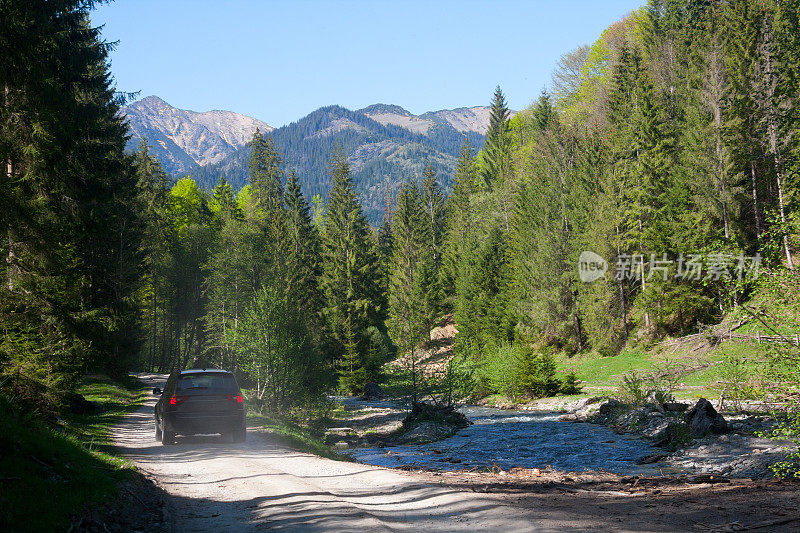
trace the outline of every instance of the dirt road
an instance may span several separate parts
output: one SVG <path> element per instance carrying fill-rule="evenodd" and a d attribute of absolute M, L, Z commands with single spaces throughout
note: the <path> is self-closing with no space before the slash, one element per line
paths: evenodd
<path fill-rule="evenodd" d="M 402 472 L 352 463 L 327 460 L 313 455 L 297 452 L 271 442 L 268 437 L 249 431 L 246 443 L 234 444 L 225 442 L 219 437 L 178 438 L 177 445 L 165 447 L 155 440 L 152 413 L 155 397 L 130 417 L 116 430 L 116 443 L 121 452 L 140 468 L 154 476 L 158 483 L 170 496 L 167 513 L 175 531 L 261 531 L 267 529 L 315 531 L 397 531 L 408 530 L 441 531 L 485 529 L 503 531 L 536 531 L 527 513 L 503 505 L 493 496 L 445 487 Z M 149 384 L 166 381 L 155 376 L 141 376 Z"/>
<path fill-rule="evenodd" d="M 512 475 L 411 473 L 353 463 L 333 461 L 281 447 L 257 432 L 249 432 L 246 443 L 230 444 L 217 437 L 178 438 L 178 445 L 166 447 L 155 441 L 152 414 L 155 397 L 118 427 L 115 433 L 118 449 L 157 482 L 167 492 L 166 520 L 171 531 L 201 532 L 282 530 L 299 531 L 562 531 L 732 531 L 747 529 L 794 532 L 800 520 L 800 486 L 791 483 L 736 481 L 725 484 L 691 484 L 670 478 L 627 479 L 611 475 L 597 476 L 565 473 Z M 139 377 L 151 384 L 165 379 L 144 375 Z"/>

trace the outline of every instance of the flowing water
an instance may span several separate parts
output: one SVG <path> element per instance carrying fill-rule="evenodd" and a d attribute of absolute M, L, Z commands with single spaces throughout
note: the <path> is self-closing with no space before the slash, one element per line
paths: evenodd
<path fill-rule="evenodd" d="M 544 468 L 549 466 L 559 470 L 573 471 L 600 470 L 623 474 L 657 474 L 658 468 L 651 465 L 635 465 L 636 459 L 660 451 L 639 439 L 620 435 L 601 425 L 560 421 L 557 413 L 546 413 L 523 411 L 512 411 L 481 407 L 466 407 L 459 409 L 474 423 L 448 439 L 425 445 L 405 445 L 381 448 L 364 448 L 352 450 L 354 457 L 360 462 L 373 465 L 391 467 L 411 466 L 439 470 L 458 470 L 476 467 L 489 468 L 496 466 L 505 471 L 514 467 L 531 468 Z"/>

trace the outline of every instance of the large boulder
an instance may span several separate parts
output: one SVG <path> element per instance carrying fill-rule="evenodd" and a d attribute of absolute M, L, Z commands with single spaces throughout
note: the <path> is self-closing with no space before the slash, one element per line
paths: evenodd
<path fill-rule="evenodd" d="M 71 393 L 68 398 L 68 404 L 70 412 L 74 414 L 91 414 L 97 412 L 97 406 L 95 403 L 88 400 L 83 396 L 77 393 Z"/>
<path fill-rule="evenodd" d="M 402 430 L 398 439 L 398 443 L 411 444 L 421 444 L 433 442 L 452 436 L 460 429 L 472 424 L 463 413 L 458 412 L 453 405 L 431 404 L 417 401 L 413 406 L 411 411 L 402 422 Z"/>
<path fill-rule="evenodd" d="M 378 383 L 370 382 L 365 385 L 363 394 L 361 399 L 367 400 L 380 399 L 385 397 L 385 394 L 382 388 Z"/>
<path fill-rule="evenodd" d="M 726 433 L 729 429 L 727 421 L 720 415 L 708 400 L 701 398 L 694 406 L 685 413 L 686 419 L 693 434 L 698 437 L 702 437 L 710 433 L 719 434 Z"/>
<path fill-rule="evenodd" d="M 423 422 L 433 422 L 448 425 L 457 429 L 464 428 L 472 424 L 464 414 L 456 410 L 453 405 L 434 404 L 422 402 L 418 402 L 413 404 L 412 410 L 403 421 L 403 425 L 407 428 Z"/>

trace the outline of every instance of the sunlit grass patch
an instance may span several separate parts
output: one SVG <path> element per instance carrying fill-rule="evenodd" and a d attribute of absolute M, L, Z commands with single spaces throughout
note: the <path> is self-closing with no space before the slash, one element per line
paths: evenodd
<path fill-rule="evenodd" d="M 125 415 L 137 409 L 147 397 L 148 391 L 140 381 L 130 378 L 122 382 L 114 382 L 104 376 L 93 376 L 88 378 L 78 387 L 77 392 L 96 405 L 96 411 L 92 413 L 79 415 L 70 415 L 68 423 L 68 431 L 86 445 L 92 448 L 99 446 L 106 447 L 110 445 L 111 429 L 123 419 Z"/>
<path fill-rule="evenodd" d="M 588 385 L 601 386 L 615 386 L 620 383 L 624 374 L 628 371 L 648 368 L 652 366 L 656 360 L 655 356 L 646 352 L 638 350 L 626 350 L 615 356 L 604 357 L 596 354 L 581 355 L 570 357 L 563 355 L 558 356 L 556 360 L 560 370 L 565 371 L 572 369 L 575 371 L 577 378 L 583 381 Z"/>
<path fill-rule="evenodd" d="M 349 458 L 334 451 L 322 441 L 323 432 L 282 417 L 273 417 L 252 412 L 248 412 L 247 419 L 248 427 L 262 430 L 279 442 L 293 449 L 314 454 L 319 456 L 337 460 L 347 460 Z"/>
<path fill-rule="evenodd" d="M 132 474 L 132 465 L 110 453 L 109 442 L 112 427 L 127 413 L 137 408 L 144 397 L 142 386 L 138 382 L 126 381 L 124 385 L 112 382 L 106 378 L 97 377 L 86 381 L 79 390 L 88 400 L 98 403 L 97 412 L 91 414 L 67 416 L 60 427 L 48 427 L 36 416 L 23 412 L 5 397 L 0 395 L 0 470 L 3 479 L 0 483 L 0 531 L 65 531 L 69 526 L 72 518 L 80 516 L 101 503 L 111 501 L 117 494 L 118 484 Z"/>

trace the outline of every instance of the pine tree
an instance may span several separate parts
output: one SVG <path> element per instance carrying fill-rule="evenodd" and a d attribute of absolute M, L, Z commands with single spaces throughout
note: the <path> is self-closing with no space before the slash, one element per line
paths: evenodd
<path fill-rule="evenodd" d="M 581 202 L 582 184 L 576 177 L 579 147 L 576 139 L 561 127 L 547 96 L 543 94 L 532 109 L 529 136 L 531 149 L 526 152 L 527 160 L 524 164 L 529 180 L 519 188 L 515 201 L 515 211 L 509 236 L 510 297 L 514 303 L 509 312 L 513 313 L 518 332 L 524 338 L 533 333 L 544 336 L 552 344 L 574 351 L 582 349 L 584 333 L 577 307 L 575 281 L 576 241 L 582 229 L 578 209 L 587 207 Z"/>
<path fill-rule="evenodd" d="M 171 261 L 172 249 L 175 242 L 175 236 L 170 218 L 167 186 L 168 176 L 157 159 L 149 154 L 149 147 L 143 139 L 134 155 L 134 166 L 138 178 L 139 200 L 145 224 L 141 244 L 146 273 L 143 289 L 146 309 L 144 314 L 148 323 L 146 370 L 154 369 L 158 363 L 166 358 L 165 347 L 159 334 L 160 328 L 163 321 L 163 310 L 169 297 L 169 287 L 166 277 Z"/>
<path fill-rule="evenodd" d="M 440 279 L 445 297 L 443 304 L 453 312 L 460 332 L 469 319 L 467 315 L 468 304 L 472 296 L 472 289 L 470 279 L 477 243 L 473 219 L 474 215 L 471 206 L 471 198 L 478 176 L 477 167 L 469 140 L 465 140 L 461 149 L 454 179 L 453 189 L 447 200 L 447 218 L 446 243 Z M 460 333 L 456 341 L 462 345 L 465 338 L 472 338 L 465 333 Z M 469 350 L 459 347 L 461 353 Z"/>
<path fill-rule="evenodd" d="M 283 179 L 282 160 L 271 137 L 266 137 L 257 129 L 249 144 L 251 151 L 248 167 L 248 176 L 253 195 L 262 210 L 266 213 L 271 213 L 281 209 L 283 205 Z"/>
<path fill-rule="evenodd" d="M 6 1 L 0 8 L 4 28 L 0 46 L 0 187 L 3 203 L 1 252 L 5 260 L 5 278 L 0 298 L 4 337 L 0 351 L 15 362 L 27 361 L 29 368 L 47 369 L 44 375 L 90 368 L 119 374 L 138 349 L 139 333 L 135 319 L 135 293 L 141 273 L 140 237 L 144 225 L 137 202 L 138 193 L 131 158 L 124 153 L 127 131 L 109 73 L 108 44 L 102 41 L 98 29 L 90 27 L 88 14 L 93 2 L 66 1 L 31 5 Z"/>
<path fill-rule="evenodd" d="M 327 203 L 327 209 L 323 225 L 322 247 L 323 261 L 322 286 L 327 301 L 323 310 L 338 346 L 341 363 L 340 386 L 351 393 L 361 392 L 365 383 L 375 377 L 366 375 L 364 369 L 369 366 L 367 345 L 365 335 L 367 328 L 374 324 L 377 311 L 375 284 L 377 263 L 368 225 L 356 196 L 348 162 L 342 153 L 337 153 L 331 160 L 331 172 L 332 184 Z"/>
<path fill-rule="evenodd" d="M 297 307 L 298 315 L 303 317 L 309 332 L 313 338 L 317 350 L 322 349 L 328 330 L 321 314 L 325 301 L 319 285 L 322 272 L 321 250 L 322 246 L 318 229 L 311 220 L 310 207 L 302 192 L 296 173 L 290 170 L 286 190 L 288 251 L 287 262 L 289 303 Z"/>
<path fill-rule="evenodd" d="M 232 187 L 227 181 L 224 176 L 220 176 L 219 182 L 212 191 L 212 197 L 213 201 L 219 210 L 221 219 L 233 217 L 239 219 L 243 217 L 241 210 L 237 204 L 234 195 Z"/>
<path fill-rule="evenodd" d="M 419 390 L 419 378 L 416 366 L 416 345 L 424 340 L 433 322 L 431 314 L 428 294 L 431 290 L 429 273 L 432 263 L 432 255 L 430 245 L 431 236 L 428 215 L 424 207 L 422 194 L 414 182 L 405 182 L 400 191 L 396 208 L 393 215 L 393 246 L 389 292 L 389 329 L 392 339 L 409 358 L 412 378 L 412 401 L 416 403 Z"/>
<path fill-rule="evenodd" d="M 764 226 L 763 168 L 760 163 L 766 159 L 761 142 L 764 135 L 755 98 L 757 91 L 757 73 L 759 34 L 762 23 L 761 14 L 748 0 L 734 0 L 724 12 L 724 41 L 726 52 L 725 65 L 730 83 L 730 90 L 728 108 L 728 119 L 725 125 L 726 135 L 738 173 L 749 186 L 750 205 L 747 206 L 753 223 L 747 235 L 748 240 L 760 247 Z"/>
<path fill-rule="evenodd" d="M 498 85 L 495 90 L 490 109 L 490 119 L 482 153 L 482 175 L 484 186 L 492 190 L 502 185 L 511 173 L 511 144 L 509 123 L 510 119 L 510 112 L 507 106 L 503 92 Z"/>
<path fill-rule="evenodd" d="M 284 204 L 284 194 L 282 158 L 275 147 L 271 137 L 264 137 L 257 129 L 249 145 L 251 153 L 248 165 L 248 176 L 253 198 L 262 230 L 261 241 L 257 246 L 263 255 L 264 269 L 263 275 L 271 279 L 284 279 L 287 275 L 285 258 L 288 252 L 286 210 Z"/>
<path fill-rule="evenodd" d="M 393 245 L 393 237 L 391 217 L 391 213 L 387 210 L 384 215 L 381 226 L 378 231 L 377 242 L 378 273 L 379 277 L 378 286 L 378 290 L 380 303 L 378 315 L 379 322 L 385 322 L 388 316 L 388 299 L 390 280 Z"/>
<path fill-rule="evenodd" d="M 428 295 L 428 306 L 433 314 L 437 315 L 442 306 L 443 292 L 441 288 L 441 270 L 444 253 L 444 240 L 446 225 L 446 212 L 444 195 L 437 181 L 435 171 L 428 165 L 424 177 L 421 190 L 421 206 L 424 211 L 426 231 L 430 237 L 430 241 L 427 245 L 430 250 L 428 261 L 427 274 L 429 281 L 426 291 Z"/>

